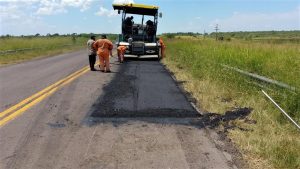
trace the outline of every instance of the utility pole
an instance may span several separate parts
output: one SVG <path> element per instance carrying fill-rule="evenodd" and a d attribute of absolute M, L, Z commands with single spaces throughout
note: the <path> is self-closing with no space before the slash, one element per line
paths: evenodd
<path fill-rule="evenodd" d="M 218 29 L 218 25 L 217 23 L 215 27 L 216 35 L 216 40 L 218 40 L 218 34 L 217 36 L 218 32 L 219 28 Z"/>
<path fill-rule="evenodd" d="M 204 33 L 203 36 L 205 40 L 206 33 L 204 29 Z"/>

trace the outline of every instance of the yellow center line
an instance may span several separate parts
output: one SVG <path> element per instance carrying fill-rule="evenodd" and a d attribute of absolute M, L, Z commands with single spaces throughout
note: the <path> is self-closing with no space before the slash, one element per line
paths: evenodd
<path fill-rule="evenodd" d="M 48 96 L 52 94 L 60 88 L 71 82 L 80 76 L 89 71 L 89 66 L 86 66 L 81 69 L 66 77 L 67 78 L 62 79 L 51 85 L 47 87 L 35 94 L 27 98 L 13 106 L 7 109 L 2 112 L 0 112 L 0 127 L 2 127 L 3 126 L 17 117 L 23 114 L 24 112 L 40 102 Z M 97 62 L 97 65 L 99 65 L 99 62 Z"/>
<path fill-rule="evenodd" d="M 77 74 L 83 71 L 89 67 L 87 66 L 83 68 L 70 75 L 63 79 L 62 79 L 55 83 L 47 87 L 35 94 L 27 98 L 13 106 L 7 109 L 0 113 L 0 118 L 1 118 L 12 112 L 25 105 L 37 97 L 50 90 L 56 86 L 60 85 L 65 81 L 71 78 Z"/>
<path fill-rule="evenodd" d="M 0 118 L 3 117 L 5 117 L 4 118 L 0 120 L 0 127 L 4 126 L 5 124 L 14 119 L 22 114 L 27 110 L 33 106 L 40 102 L 48 96 L 52 94 L 60 88 L 71 82 L 80 76 L 89 71 L 89 67 L 87 66 L 78 71 L 55 83 L 50 86 L 49 86 L 37 93 L 31 96 L 15 105 L 8 109 L 0 113 Z"/>

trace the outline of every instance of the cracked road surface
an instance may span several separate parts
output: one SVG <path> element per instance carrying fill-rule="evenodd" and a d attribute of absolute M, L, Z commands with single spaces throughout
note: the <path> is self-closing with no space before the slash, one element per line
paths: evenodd
<path fill-rule="evenodd" d="M 188 100 L 167 71 L 158 61 L 148 60 L 130 60 L 120 66 L 114 57 L 111 61 L 113 73 L 88 72 L 57 91 L 27 111 L 19 117 L 0 128 L 0 168 L 17 169 L 23 168 L 40 169 L 60 169 L 93 168 L 97 169 L 158 168 L 167 169 L 171 168 L 186 169 L 206 169 L 213 168 L 217 169 L 236 168 L 230 154 L 224 152 L 220 145 L 224 145 L 216 136 L 207 130 L 201 121 L 202 116 L 192 107 Z M 84 59 L 76 59 L 79 63 L 73 63 L 69 66 L 87 63 L 85 55 L 76 54 Z M 46 83 L 47 77 L 39 75 L 40 79 L 36 80 L 35 83 Z M 9 66 L 0 69 L 3 72 L 12 73 Z M 31 65 L 22 72 L 34 73 Z M 40 61 L 33 61 L 22 64 L 39 64 Z M 65 64 L 59 64 L 62 66 L 67 65 L 68 60 L 61 59 Z M 55 56 L 56 59 L 64 58 L 64 56 Z M 69 57 L 76 57 L 73 52 Z M 14 95 L 17 93 L 9 93 Z"/>

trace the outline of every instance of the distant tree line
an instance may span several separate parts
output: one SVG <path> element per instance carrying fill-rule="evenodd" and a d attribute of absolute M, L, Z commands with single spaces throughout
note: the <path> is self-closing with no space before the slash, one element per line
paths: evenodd
<path fill-rule="evenodd" d="M 219 32 L 218 34 L 225 37 L 229 37 L 234 38 L 252 40 L 250 39 L 261 38 L 275 37 L 280 38 L 300 38 L 300 30 L 295 30 L 293 31 L 260 31 L 242 32 L 244 31 L 236 32 Z M 215 33 L 211 33 L 210 36 L 215 36 Z"/>
<path fill-rule="evenodd" d="M 218 32 L 218 39 L 221 40 L 229 40 L 232 38 L 240 39 L 244 39 L 249 40 L 257 38 L 270 38 L 274 37 L 279 38 L 295 38 L 299 39 L 300 37 L 300 30 L 294 30 L 292 31 L 249 31 L 229 32 Z M 179 32 L 175 33 L 167 33 L 161 34 L 164 36 L 168 38 L 173 38 L 176 36 L 205 36 L 215 38 L 216 34 L 215 32 L 209 33 L 211 34 L 205 33 L 205 34 L 190 32 Z"/>
<path fill-rule="evenodd" d="M 174 38 L 176 36 L 198 36 L 203 34 L 196 32 L 197 33 L 191 32 L 178 32 L 176 33 L 163 33 L 162 35 L 168 38 Z"/>
<path fill-rule="evenodd" d="M 76 37 L 74 38 L 79 37 L 83 37 L 90 38 L 91 35 L 96 35 L 94 36 L 99 37 L 103 34 L 93 33 L 84 33 L 76 34 L 78 33 L 66 34 L 62 34 L 56 33 L 50 34 L 52 33 L 47 33 L 46 35 L 42 35 L 38 33 L 37 34 L 31 35 L 22 35 L 18 36 L 12 35 L 6 34 L 8 35 L 1 35 L 0 38 L 5 38 L 18 37 L 25 38 L 42 37 Z M 115 37 L 116 39 L 117 35 L 117 34 L 106 33 L 108 34 L 105 34 L 109 37 Z"/>

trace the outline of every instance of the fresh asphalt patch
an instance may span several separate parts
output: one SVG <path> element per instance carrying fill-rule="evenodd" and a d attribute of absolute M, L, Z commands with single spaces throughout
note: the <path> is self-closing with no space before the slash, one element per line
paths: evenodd
<path fill-rule="evenodd" d="M 188 118 L 199 117 L 201 116 L 193 107 L 188 100 L 185 95 L 177 85 L 163 65 L 157 61 L 149 60 L 129 60 L 120 66 L 118 71 L 112 81 L 104 87 L 104 94 L 98 98 L 91 110 L 90 116 L 93 118 L 141 118 L 145 117 L 154 118 Z"/>
<path fill-rule="evenodd" d="M 189 130 L 196 129 L 200 131 L 206 131 L 210 138 L 215 144 L 216 148 L 225 154 L 230 157 L 226 163 L 233 168 L 242 168 L 247 165 L 243 162 L 242 155 L 233 145 L 230 140 L 226 138 L 227 129 L 232 129 L 237 127 L 230 125 L 230 121 L 238 119 L 246 119 L 253 109 L 249 108 L 238 108 L 234 110 L 226 112 L 225 115 L 213 113 L 200 114 L 192 104 L 196 102 L 194 98 L 188 93 L 183 90 L 180 85 L 185 82 L 179 82 L 172 78 L 172 73 L 167 70 L 160 62 L 151 60 L 130 60 L 118 66 L 118 70 L 114 72 L 115 76 L 103 89 L 103 94 L 98 98 L 89 111 L 89 117 L 83 121 L 87 126 L 111 125 L 118 129 L 133 125 L 138 122 L 143 123 L 145 128 L 149 125 L 155 125 L 185 127 Z M 203 150 L 197 150 L 197 153 L 191 156 L 187 155 L 186 159 L 200 159 L 197 154 Z M 217 135 L 214 130 L 221 124 L 225 125 L 224 131 L 220 132 L 219 130 Z M 208 159 L 212 158 L 210 153 L 203 153 Z M 193 152 L 195 148 L 193 145 L 187 152 Z M 182 142 L 182 147 L 193 144 Z M 186 137 L 190 134 L 185 133 L 182 137 Z M 202 163 L 195 168 L 205 165 Z M 181 138 L 179 132 L 177 137 Z M 222 167 L 227 169 L 227 166 Z M 219 162 L 215 164 L 219 165 Z"/>

